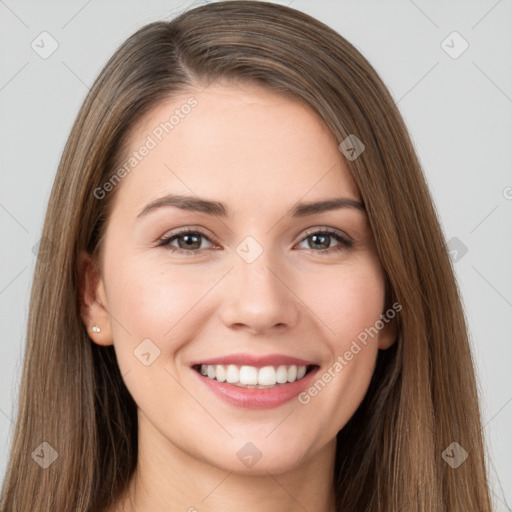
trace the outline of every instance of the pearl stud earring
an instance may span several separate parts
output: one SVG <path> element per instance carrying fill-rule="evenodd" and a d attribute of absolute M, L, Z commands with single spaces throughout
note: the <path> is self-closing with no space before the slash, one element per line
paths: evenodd
<path fill-rule="evenodd" d="M 93 333 L 97 333 L 101 332 L 101 329 L 96 325 L 95 325 L 91 327 L 90 332 Z"/>

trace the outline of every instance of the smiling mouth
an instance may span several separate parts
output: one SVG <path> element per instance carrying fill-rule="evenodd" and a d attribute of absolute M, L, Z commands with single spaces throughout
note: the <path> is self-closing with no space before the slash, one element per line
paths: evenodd
<path fill-rule="evenodd" d="M 206 378 L 222 383 L 232 384 L 232 385 L 245 388 L 265 389 L 278 387 L 301 380 L 318 366 L 316 365 L 271 365 L 260 367 L 246 365 L 222 364 L 209 365 L 201 364 L 196 364 L 192 368 Z"/>

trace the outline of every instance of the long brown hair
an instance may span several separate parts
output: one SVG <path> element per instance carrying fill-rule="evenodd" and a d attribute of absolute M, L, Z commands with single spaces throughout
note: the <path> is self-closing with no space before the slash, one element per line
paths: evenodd
<path fill-rule="evenodd" d="M 388 351 L 379 351 L 376 371 L 364 400 L 346 426 L 338 433 L 334 482 L 338 510 L 346 512 L 491 510 L 474 371 L 460 298 L 436 213 L 407 129 L 385 85 L 365 58 L 344 38 L 325 25 L 298 10 L 260 1 L 231 1 L 208 4 L 188 11 L 173 20 L 150 23 L 136 32 L 113 55 L 93 85 L 77 117 L 64 150 L 50 197 L 42 237 L 52 248 L 52 257 L 38 257 L 30 302 L 26 348 L 16 424 L 6 476 L 3 484 L 1 511 L 55 511 L 100 512 L 113 505 L 126 488 L 137 462 L 137 410 L 120 374 L 113 347 L 101 347 L 91 342 L 80 315 L 78 256 L 82 250 L 97 255 L 117 187 L 101 201 L 92 192 L 111 179 L 123 159 L 124 146 L 131 128 L 158 102 L 197 85 L 220 79 L 256 83 L 306 103 L 316 111 L 340 142 L 353 134 L 366 145 L 363 154 L 347 162 L 365 205 L 387 281 L 388 302 L 401 304 L 397 341 Z M 468 458 L 456 468 L 442 456 L 454 441 L 468 453 Z M 46 468 L 36 463 L 37 455 L 50 460 L 57 459 Z"/>

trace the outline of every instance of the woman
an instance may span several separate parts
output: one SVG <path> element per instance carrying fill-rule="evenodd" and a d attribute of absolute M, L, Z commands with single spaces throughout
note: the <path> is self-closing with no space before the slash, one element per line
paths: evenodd
<path fill-rule="evenodd" d="M 223 510 L 408 511 L 490 510 L 475 379 L 461 304 L 435 211 L 408 133 L 388 91 L 366 59 L 340 35 L 302 12 L 270 3 L 229 1 L 192 9 L 170 22 L 151 23 L 129 38 L 107 63 L 84 102 L 62 156 L 48 208 L 43 235 L 56 248 L 51 262 L 38 261 L 33 287 L 17 424 L 3 492 L 2 510 L 125 511 Z"/>

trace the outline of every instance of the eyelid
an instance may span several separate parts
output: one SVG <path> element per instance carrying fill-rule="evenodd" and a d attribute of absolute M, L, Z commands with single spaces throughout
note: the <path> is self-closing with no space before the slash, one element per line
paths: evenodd
<path fill-rule="evenodd" d="M 343 239 L 348 243 L 354 243 L 350 236 L 343 231 L 335 228 L 324 226 L 317 226 L 312 228 L 308 228 L 302 235 L 298 242 L 302 242 L 310 235 L 323 232 L 329 234 L 334 234 L 339 236 Z"/>
<path fill-rule="evenodd" d="M 184 234 L 194 233 L 199 234 L 213 243 L 218 243 L 215 237 L 207 229 L 202 226 L 184 226 L 186 227 L 177 228 L 168 232 L 167 232 L 156 240 L 156 243 L 167 240 L 174 237 L 179 235 Z"/>

